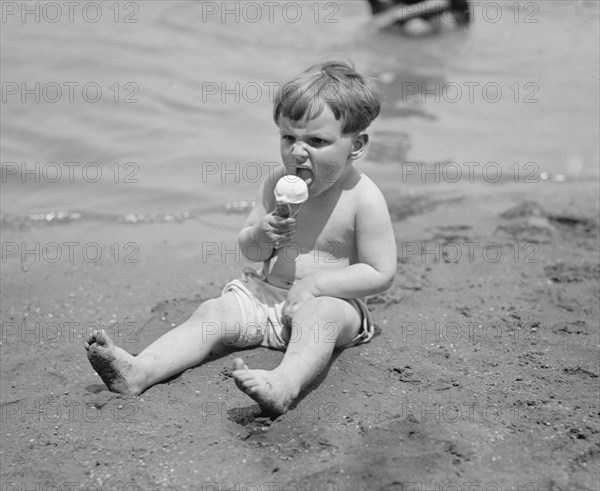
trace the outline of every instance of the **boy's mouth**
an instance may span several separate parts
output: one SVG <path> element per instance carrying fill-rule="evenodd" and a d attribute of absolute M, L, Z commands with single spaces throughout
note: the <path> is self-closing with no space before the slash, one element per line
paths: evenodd
<path fill-rule="evenodd" d="M 296 176 L 300 177 L 303 181 L 304 180 L 308 188 L 312 184 L 314 177 L 312 170 L 308 168 L 304 167 L 297 167 L 296 170 Z"/>

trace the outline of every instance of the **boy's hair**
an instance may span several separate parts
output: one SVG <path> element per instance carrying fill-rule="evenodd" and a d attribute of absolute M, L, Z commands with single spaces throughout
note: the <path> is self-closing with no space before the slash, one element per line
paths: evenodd
<path fill-rule="evenodd" d="M 330 61 L 320 64 L 316 64 L 289 80 L 280 87 L 275 97 L 273 113 L 274 120 L 278 124 L 280 116 L 286 117 L 294 121 L 305 120 L 311 120 L 319 116 L 327 105 L 332 111 L 337 121 L 342 120 L 342 134 L 348 134 L 365 130 L 379 114 L 382 98 L 376 87 L 375 82 L 369 77 L 359 74 L 353 66 L 339 61 Z"/>

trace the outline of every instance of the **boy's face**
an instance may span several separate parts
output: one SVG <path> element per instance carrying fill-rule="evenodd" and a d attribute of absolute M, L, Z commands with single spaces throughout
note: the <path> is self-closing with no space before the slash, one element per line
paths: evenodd
<path fill-rule="evenodd" d="M 336 120 L 330 108 L 326 106 L 319 116 L 309 121 L 295 121 L 282 116 L 279 120 L 279 126 L 281 137 L 281 155 L 288 175 L 297 175 L 303 179 L 308 186 L 310 196 L 319 195 L 331 187 L 342 178 L 350 167 L 353 160 L 361 155 L 362 151 L 356 152 L 357 148 L 363 150 L 366 143 L 366 133 L 342 135 L 342 120 Z"/>

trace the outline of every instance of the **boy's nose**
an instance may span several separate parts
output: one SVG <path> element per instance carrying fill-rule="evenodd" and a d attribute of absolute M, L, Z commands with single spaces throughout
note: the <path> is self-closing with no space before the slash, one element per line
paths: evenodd
<path fill-rule="evenodd" d="M 302 143 L 296 142 L 294 144 L 292 148 L 292 155 L 296 158 L 302 159 L 303 160 L 307 158 L 308 157 L 308 153 L 306 149 Z"/>

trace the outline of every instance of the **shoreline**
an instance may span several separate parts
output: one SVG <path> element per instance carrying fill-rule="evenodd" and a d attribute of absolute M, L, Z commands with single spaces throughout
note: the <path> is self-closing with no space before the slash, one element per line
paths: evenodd
<path fill-rule="evenodd" d="M 482 194 L 504 194 L 520 190 L 538 192 L 540 187 L 584 185 L 592 180 L 598 180 L 600 175 L 554 174 L 539 171 L 537 167 L 526 170 L 522 168 L 506 169 L 494 168 L 495 175 L 488 176 L 485 167 L 476 172 L 473 165 L 463 165 L 465 171 L 455 162 L 407 162 L 402 167 L 383 161 L 366 160 L 357 165 L 358 170 L 370 177 L 388 195 L 424 196 L 428 194 L 464 196 Z M 224 180 L 220 189 L 219 201 L 213 199 L 198 206 L 186 206 L 181 203 L 166 204 L 160 209 L 153 203 L 147 208 L 141 207 L 125 210 L 117 208 L 100 210 L 65 206 L 61 207 L 52 206 L 17 212 L 13 210 L 0 212 L 0 226 L 4 229 L 34 229 L 47 226 L 63 226 L 75 223 L 94 221 L 106 225 L 134 225 L 177 224 L 193 220 L 216 226 L 225 214 L 225 223 L 230 223 L 228 217 L 238 215 L 245 217 L 253 205 L 258 184 L 244 184 L 239 188 Z M 191 201 L 187 194 L 184 201 Z M 394 166 L 397 172 L 390 174 Z"/>

